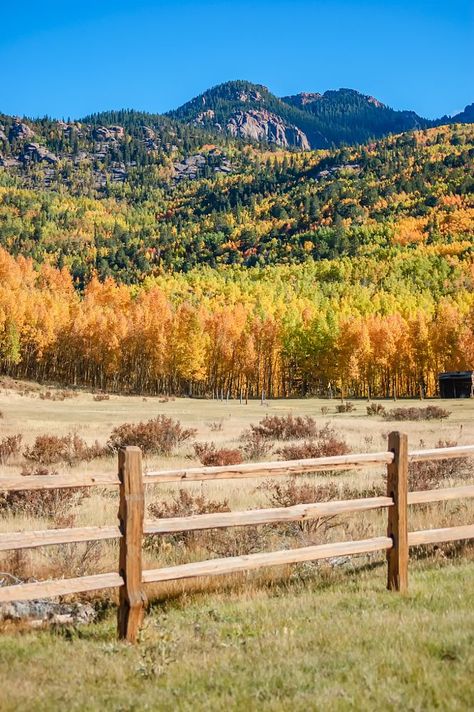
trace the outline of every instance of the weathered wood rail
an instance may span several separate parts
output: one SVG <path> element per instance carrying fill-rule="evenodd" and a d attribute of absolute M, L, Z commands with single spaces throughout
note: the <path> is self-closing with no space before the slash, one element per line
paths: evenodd
<path fill-rule="evenodd" d="M 97 475 L 60 475 L 52 477 L 0 477 L 0 491 L 17 491 L 99 486 L 119 486 L 119 526 L 88 527 L 0 533 L 0 551 L 100 540 L 120 539 L 119 572 L 6 586 L 0 588 L 0 603 L 59 596 L 110 588 L 119 588 L 118 633 L 120 638 L 135 642 L 146 604 L 144 584 L 235 573 L 263 567 L 385 551 L 387 558 L 387 587 L 404 593 L 408 585 L 409 546 L 413 546 L 474 538 L 474 524 L 438 529 L 408 532 L 408 506 L 474 497 L 474 485 L 414 492 L 408 492 L 408 464 L 414 462 L 474 456 L 474 446 L 408 451 L 406 434 L 394 432 L 389 435 L 387 452 L 348 455 L 282 462 L 274 462 L 218 467 L 204 467 L 143 473 L 141 451 L 135 447 L 124 448 L 119 453 L 118 473 Z M 387 467 L 387 496 L 304 504 L 283 507 L 145 520 L 144 485 L 151 484 L 297 475 L 330 470 L 349 470 L 383 465 Z M 376 509 L 387 509 L 387 535 L 363 540 L 308 546 L 290 550 L 257 553 L 148 570 L 142 568 L 142 536 L 208 529 L 300 521 L 322 516 L 362 512 Z"/>

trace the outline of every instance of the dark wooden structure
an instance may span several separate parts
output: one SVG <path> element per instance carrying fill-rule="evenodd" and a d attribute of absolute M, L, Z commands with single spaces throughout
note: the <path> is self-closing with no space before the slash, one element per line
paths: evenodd
<path fill-rule="evenodd" d="M 439 384 L 439 392 L 441 398 L 469 398 L 474 397 L 474 371 L 460 371 L 456 372 L 447 372 L 439 374 L 438 378 Z"/>

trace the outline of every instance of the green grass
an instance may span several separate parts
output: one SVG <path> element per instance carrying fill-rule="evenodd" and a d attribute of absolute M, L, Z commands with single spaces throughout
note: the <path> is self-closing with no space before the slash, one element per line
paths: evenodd
<path fill-rule="evenodd" d="M 139 645 L 132 647 L 116 642 L 113 613 L 100 623 L 73 630 L 18 632 L 0 635 L 0 706 L 2 712 L 30 710 L 289 710 L 465 710 L 474 708 L 474 567 L 471 561 L 456 560 L 436 562 L 432 559 L 411 564 L 409 595 L 403 596 L 385 591 L 385 567 L 338 571 L 315 577 L 313 569 L 298 568 L 287 582 L 259 588 L 250 582 L 227 591 L 189 595 L 149 611 Z"/>

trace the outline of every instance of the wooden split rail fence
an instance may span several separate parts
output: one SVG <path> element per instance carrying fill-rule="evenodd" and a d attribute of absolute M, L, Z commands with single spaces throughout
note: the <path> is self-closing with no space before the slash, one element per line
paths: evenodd
<path fill-rule="evenodd" d="M 5 586 L 0 587 L 0 603 L 42 598 L 119 587 L 118 634 L 121 639 L 135 642 L 146 603 L 144 584 L 233 573 L 269 566 L 326 559 L 334 557 L 387 551 L 388 589 L 405 592 L 408 584 L 409 546 L 474 538 L 474 524 L 438 529 L 408 532 L 408 506 L 463 498 L 474 497 L 474 485 L 408 493 L 408 466 L 410 462 L 450 459 L 474 455 L 474 445 L 407 452 L 407 435 L 393 431 L 389 436 L 387 452 L 358 454 L 302 460 L 217 467 L 205 467 L 143 473 L 141 451 L 136 446 L 120 449 L 118 460 L 118 474 L 86 475 L 67 474 L 50 477 L 0 477 L 0 491 L 13 491 L 119 485 L 119 525 L 0 533 L 0 551 L 99 540 L 120 539 L 118 572 Z M 382 465 L 387 466 L 387 496 L 299 505 L 285 507 L 166 518 L 150 521 L 144 519 L 144 486 L 150 484 L 296 475 L 331 470 L 349 470 Z M 330 515 L 362 512 L 375 509 L 388 509 L 387 535 L 361 540 L 308 546 L 300 548 L 216 559 L 149 570 L 142 569 L 142 536 L 217 528 L 299 521 Z"/>

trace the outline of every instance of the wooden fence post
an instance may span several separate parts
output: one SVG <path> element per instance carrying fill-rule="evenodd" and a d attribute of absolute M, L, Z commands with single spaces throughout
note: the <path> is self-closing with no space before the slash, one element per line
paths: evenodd
<path fill-rule="evenodd" d="M 122 536 L 120 543 L 119 572 L 125 583 L 119 589 L 118 634 L 119 638 L 134 644 L 142 621 L 146 599 L 142 582 L 142 549 L 144 510 L 144 490 L 142 472 L 142 456 L 140 448 L 130 446 L 119 449 L 118 460 L 120 484 L 120 492 L 119 517 Z"/>
<path fill-rule="evenodd" d="M 387 536 L 393 539 L 393 547 L 387 551 L 388 574 L 387 585 L 388 589 L 406 593 L 408 585 L 408 560 L 409 556 L 408 539 L 408 509 L 407 502 L 408 480 L 408 448 L 407 435 L 399 432 L 390 432 L 388 440 L 388 450 L 394 453 L 394 461 L 387 465 L 387 495 L 394 499 L 394 506 L 388 508 L 388 519 Z"/>

